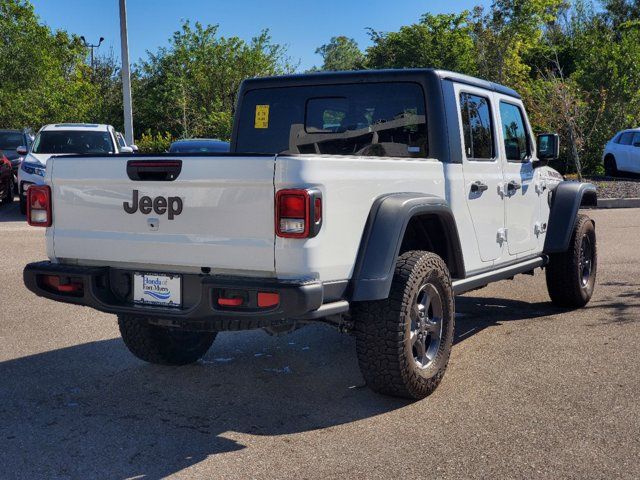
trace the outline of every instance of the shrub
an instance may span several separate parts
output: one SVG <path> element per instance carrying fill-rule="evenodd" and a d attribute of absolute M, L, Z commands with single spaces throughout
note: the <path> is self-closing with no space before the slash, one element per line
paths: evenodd
<path fill-rule="evenodd" d="M 169 132 L 153 134 L 148 130 L 141 135 L 141 137 L 135 142 L 141 154 L 142 153 L 163 153 L 168 151 L 170 146 L 174 139 Z"/>

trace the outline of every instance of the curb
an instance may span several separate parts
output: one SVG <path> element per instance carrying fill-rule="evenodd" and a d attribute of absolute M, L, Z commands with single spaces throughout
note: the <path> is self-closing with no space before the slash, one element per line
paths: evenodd
<path fill-rule="evenodd" d="M 606 209 L 629 208 L 640 208 L 640 198 L 619 198 L 615 199 L 598 199 L 597 206 L 598 209 Z"/>

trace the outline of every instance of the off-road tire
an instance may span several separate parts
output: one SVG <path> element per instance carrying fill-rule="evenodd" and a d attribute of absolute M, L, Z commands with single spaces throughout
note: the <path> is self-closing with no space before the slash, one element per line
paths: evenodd
<path fill-rule="evenodd" d="M 123 341 L 133 355 L 142 360 L 150 363 L 164 365 L 186 365 L 196 362 L 205 355 L 215 340 L 216 333 L 202 332 L 189 332 L 166 328 L 150 324 L 147 319 L 128 315 L 118 315 L 118 324 Z"/>
<path fill-rule="evenodd" d="M 608 176 L 614 177 L 619 175 L 619 172 L 617 168 L 617 164 L 615 158 L 611 155 L 607 155 L 604 160 L 604 164 L 605 174 Z"/>
<path fill-rule="evenodd" d="M 434 253 L 422 251 L 410 251 L 403 254 L 398 258 L 389 296 L 386 300 L 356 303 L 352 309 L 356 342 L 357 356 L 362 374 L 368 386 L 379 393 L 414 399 L 424 398 L 434 391 L 443 377 L 449 360 L 454 334 L 454 296 L 449 272 L 443 260 Z M 432 284 L 440 295 L 443 314 L 442 319 L 441 342 L 431 364 L 424 368 L 418 366 L 413 355 L 409 337 L 411 328 L 410 313 L 421 287 L 427 283 Z"/>
<path fill-rule="evenodd" d="M 590 301 L 595 287 L 597 270 L 597 249 L 595 227 L 593 222 L 587 215 L 579 214 L 577 217 L 568 250 L 562 253 L 551 254 L 549 263 L 546 268 L 546 278 L 547 288 L 552 301 L 555 305 L 566 308 L 579 308 L 584 306 Z M 590 243 L 592 250 L 591 268 L 588 281 L 584 281 L 584 270 L 581 264 L 581 256 L 583 249 L 585 235 Z"/>

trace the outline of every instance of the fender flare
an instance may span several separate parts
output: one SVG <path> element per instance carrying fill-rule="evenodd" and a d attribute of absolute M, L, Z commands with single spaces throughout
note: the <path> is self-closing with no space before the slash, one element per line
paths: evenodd
<path fill-rule="evenodd" d="M 407 226 L 412 218 L 419 215 L 430 214 L 437 216 L 443 225 L 450 259 L 449 269 L 455 269 L 458 278 L 464 278 L 465 274 L 462 250 L 453 212 L 445 200 L 437 196 L 419 193 L 396 193 L 379 197 L 373 204 L 364 230 L 348 291 L 348 296 L 351 301 L 365 301 L 385 299 L 389 294 L 397 260 Z"/>
<path fill-rule="evenodd" d="M 548 226 L 544 249 L 544 253 L 548 254 L 555 253 L 559 253 L 567 251 L 576 220 L 578 212 L 581 206 L 597 206 L 597 198 L 596 187 L 592 184 L 567 181 L 564 181 L 559 183 L 552 193 L 552 203 L 548 222 Z"/>

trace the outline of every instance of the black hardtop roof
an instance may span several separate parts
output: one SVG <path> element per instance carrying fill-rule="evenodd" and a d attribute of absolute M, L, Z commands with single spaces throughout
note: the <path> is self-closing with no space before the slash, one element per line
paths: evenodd
<path fill-rule="evenodd" d="M 260 88 L 271 88 L 295 86 L 303 86 L 351 83 L 361 83 L 387 81 L 415 81 L 427 77 L 435 77 L 441 80 L 448 80 L 489 90 L 520 99 L 520 95 L 514 90 L 503 85 L 458 73 L 444 70 L 423 68 L 425 69 L 396 69 L 329 72 L 319 72 L 247 79 L 243 83 L 242 88 L 246 90 Z"/>

